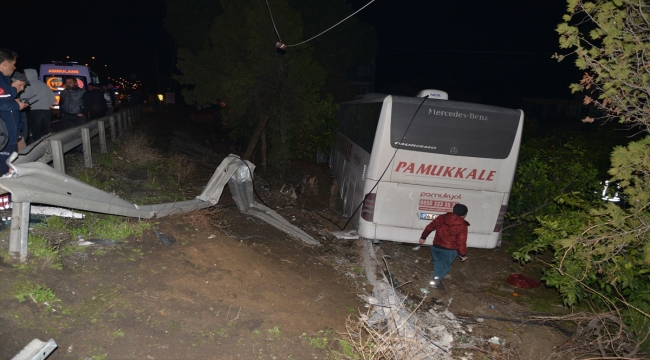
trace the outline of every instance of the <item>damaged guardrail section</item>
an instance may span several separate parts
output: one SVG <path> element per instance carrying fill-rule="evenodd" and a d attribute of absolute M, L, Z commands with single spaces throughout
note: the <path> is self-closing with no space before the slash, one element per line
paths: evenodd
<path fill-rule="evenodd" d="M 8 161 L 12 171 L 0 178 L 0 189 L 12 193 L 13 207 L 9 251 L 20 255 L 21 261 L 26 261 L 30 207 L 32 203 L 51 205 L 100 213 L 147 219 L 188 212 L 212 206 L 218 203 L 224 188 L 227 183 L 240 211 L 260 219 L 310 245 L 320 246 L 319 242 L 303 231 L 287 221 L 271 209 L 256 202 L 253 197 L 252 173 L 255 167 L 252 163 L 243 161 L 236 155 L 228 155 L 217 168 L 202 193 L 194 199 L 180 202 L 145 205 L 132 204 L 114 195 L 96 188 L 55 170 L 42 162 L 33 162 L 21 164 L 11 163 L 18 156 L 15 152 Z"/>

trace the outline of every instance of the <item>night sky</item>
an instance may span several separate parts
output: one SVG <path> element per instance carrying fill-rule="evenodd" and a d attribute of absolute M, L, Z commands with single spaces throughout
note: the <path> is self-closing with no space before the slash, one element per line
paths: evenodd
<path fill-rule="evenodd" d="M 374 26 L 379 36 L 379 51 L 375 59 L 377 66 L 376 91 L 407 94 L 422 88 L 438 88 L 449 92 L 451 99 L 470 100 L 498 105 L 513 105 L 522 97 L 572 98 L 567 85 L 580 77 L 570 59 L 558 64 L 550 55 L 559 52 L 557 35 L 554 31 L 567 5 L 565 0 L 502 0 L 491 2 L 482 0 L 448 1 L 378 0 L 359 13 L 360 18 Z M 120 76 L 152 84 L 159 78 L 168 78 L 172 70 L 174 46 L 163 26 L 165 11 L 164 0 L 140 0 L 72 1 L 28 1 L 6 5 L 3 14 L 5 31 L 1 45 L 20 53 L 18 68 L 36 67 L 45 62 L 69 59 L 88 64 L 103 78 Z M 368 0 L 352 0 L 355 9 L 363 6 Z"/>
<path fill-rule="evenodd" d="M 578 80 L 579 74 L 570 58 L 560 63 L 550 57 L 553 53 L 560 52 L 556 29 L 566 8 L 566 0 L 510 0 L 488 1 L 475 0 L 455 1 L 418 1 L 378 0 L 359 14 L 362 19 L 374 25 L 378 32 L 380 49 L 376 58 L 377 66 L 377 91 L 393 93 L 432 86 L 449 92 L 450 99 L 473 100 L 492 104 L 516 106 L 516 100 L 526 97 L 557 98 L 572 98 L 567 85 Z M 361 7 L 366 0 L 354 0 L 354 6 Z"/>
<path fill-rule="evenodd" d="M 145 83 L 156 83 L 156 56 L 158 60 L 158 72 L 160 77 L 169 77 L 172 69 L 173 43 L 163 27 L 163 19 L 165 15 L 165 0 L 122 0 L 100 1 L 93 0 L 37 1 L 19 1 L 3 6 L 3 28 L 8 31 L 3 34 L 0 46 L 15 50 L 19 55 L 17 66 L 19 70 L 29 67 L 38 69 L 41 63 L 64 60 L 69 56 L 71 60 L 84 64 L 88 63 L 92 70 L 98 73 L 101 81 L 106 81 L 107 76 L 116 77 L 120 76 L 131 81 L 137 79 Z"/>

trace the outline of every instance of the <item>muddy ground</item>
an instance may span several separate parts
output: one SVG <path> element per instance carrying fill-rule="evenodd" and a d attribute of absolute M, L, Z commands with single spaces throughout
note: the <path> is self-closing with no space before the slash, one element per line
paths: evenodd
<path fill-rule="evenodd" d="M 367 311 L 364 300 L 372 289 L 366 282 L 359 260 L 359 241 L 338 240 L 329 233 L 346 222 L 330 204 L 331 177 L 326 164 L 294 163 L 291 170 L 284 174 L 257 168 L 256 188 L 265 202 L 322 243 L 323 247 L 309 247 L 259 220 L 240 214 L 226 190 L 218 209 L 198 214 L 150 220 L 152 227 L 140 237 L 129 236 L 124 246 L 97 246 L 65 256 L 62 270 L 41 267 L 29 269 L 0 261 L 0 359 L 9 359 L 34 338 L 55 340 L 59 346 L 49 359 L 323 359 L 332 357 L 331 349 L 341 350 L 335 339 L 337 332 L 345 333 L 346 322 Z M 522 273 L 539 280 L 541 270 L 533 266 L 523 268 L 512 262 L 506 246 L 495 249 L 469 249 L 469 262 L 454 264 L 446 281 L 447 291 L 422 291 L 430 279 L 432 265 L 428 247 L 383 243 L 375 248 L 380 259 L 385 254 L 386 264 L 377 264 L 422 311 L 449 309 L 469 332 L 455 338 L 454 358 L 493 358 L 507 352 L 521 359 L 541 359 L 566 340 L 568 330 L 529 320 L 535 314 L 559 314 L 565 312 L 554 290 L 541 287 L 529 290 L 515 289 L 505 281 L 509 274 Z M 237 147 L 220 134 L 210 134 L 211 126 L 191 123 L 183 110 L 148 118 L 146 128 L 162 151 L 170 151 L 170 144 L 195 139 L 193 148 L 172 147 L 197 161 L 201 170 L 193 181 L 179 185 L 190 199 L 199 193 L 218 161 Z M 53 291 L 60 301 L 50 307 L 27 298 L 20 303 L 14 295 L 17 284 L 27 282 L 42 284 Z M 295 198 L 279 191 L 301 182 L 306 176 L 317 179 L 317 189 L 309 191 L 298 185 Z M 178 242 L 165 247 L 154 234 L 153 228 L 175 237 Z M 485 341 L 495 336 L 504 342 L 495 350 L 485 346 Z M 9 232 L 6 228 L 0 232 L 0 245 L 7 249 Z M 469 346 L 478 343 L 481 349 Z"/>

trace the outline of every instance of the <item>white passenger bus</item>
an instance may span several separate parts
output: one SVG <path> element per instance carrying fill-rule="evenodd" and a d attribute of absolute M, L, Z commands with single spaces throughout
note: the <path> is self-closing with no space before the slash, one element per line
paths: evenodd
<path fill-rule="evenodd" d="M 523 111 L 483 105 L 445 100 L 446 93 L 439 91 L 425 91 L 430 98 L 369 94 L 341 104 L 337 137 L 330 159 L 330 167 L 339 186 L 344 216 L 354 216 L 350 221 L 363 238 L 410 243 L 417 243 L 422 231 L 428 223 L 438 215 L 450 212 L 455 204 L 463 203 L 470 209 L 466 219 L 470 224 L 467 246 L 478 248 L 493 248 L 500 245 L 502 227 L 517 163 L 524 117 Z M 360 209 L 354 213 L 365 197 L 365 201 Z"/>

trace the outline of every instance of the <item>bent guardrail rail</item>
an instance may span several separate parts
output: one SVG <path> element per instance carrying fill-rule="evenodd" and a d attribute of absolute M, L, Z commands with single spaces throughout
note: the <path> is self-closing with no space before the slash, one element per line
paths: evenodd
<path fill-rule="evenodd" d="M 64 174 L 41 162 L 32 162 L 20 164 L 12 163 L 18 156 L 15 152 L 7 161 L 12 171 L 0 177 L 0 189 L 11 193 L 13 202 L 9 250 L 12 253 L 19 253 L 21 261 L 26 261 L 29 224 L 30 204 L 36 203 L 101 213 L 147 219 L 188 212 L 216 205 L 221 197 L 224 186 L 228 184 L 234 199 L 240 211 L 260 219 L 310 245 L 320 246 L 319 242 L 303 231 L 287 221 L 271 209 L 256 202 L 253 197 L 252 173 L 255 167 L 252 163 L 243 160 L 236 155 L 227 156 L 217 168 L 202 193 L 192 200 L 151 205 L 137 205 Z"/>

